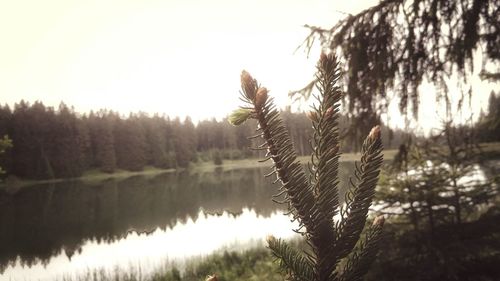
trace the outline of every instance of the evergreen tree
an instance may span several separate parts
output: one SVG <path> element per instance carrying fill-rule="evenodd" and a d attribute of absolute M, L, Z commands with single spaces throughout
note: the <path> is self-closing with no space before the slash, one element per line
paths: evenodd
<path fill-rule="evenodd" d="M 53 133 L 51 126 L 55 115 L 52 109 L 47 110 L 41 102 L 36 102 L 30 107 L 28 103 L 21 101 L 20 104 L 16 104 L 14 110 L 12 118 L 12 140 L 14 144 L 13 151 L 13 173 L 24 178 L 45 179 L 50 179 L 54 178 L 54 173 L 50 162 L 49 155 L 51 143 L 51 138 Z"/>
<path fill-rule="evenodd" d="M 143 128 L 140 124 L 139 119 L 131 115 L 127 120 L 123 120 L 116 116 L 114 130 L 115 148 L 118 167 L 124 169 L 132 171 L 139 171 L 143 169 L 146 163 L 146 156 L 145 149 L 147 144 Z"/>
<path fill-rule="evenodd" d="M 89 124 L 88 117 L 84 115 L 81 119 L 76 119 L 76 128 L 79 139 L 78 144 L 79 142 L 79 150 L 81 154 L 81 166 L 84 171 L 91 168 L 94 160 L 93 161 L 92 145 Z"/>
<path fill-rule="evenodd" d="M 12 142 L 8 137 L 7 135 L 4 135 L 3 139 L 0 139 L 0 156 L 5 153 L 5 152 L 7 149 L 12 147 Z M 0 167 L 0 175 L 4 174 L 5 172 L 1 166 Z"/>
<path fill-rule="evenodd" d="M 78 177 L 82 175 L 84 166 L 83 147 L 82 143 L 86 137 L 81 135 L 82 131 L 79 131 L 77 118 L 73 110 L 68 108 L 65 104 L 61 103 L 57 114 L 55 117 L 54 122 L 50 125 L 53 132 L 53 135 L 49 158 L 55 177 L 59 178 L 72 177 Z"/>
<path fill-rule="evenodd" d="M 91 113 L 89 117 L 89 128 L 90 132 L 94 163 L 94 166 L 107 173 L 111 173 L 115 171 L 116 167 L 116 157 L 114 143 L 113 128 L 112 121 L 105 112 L 101 112 L 99 117 Z"/>
<path fill-rule="evenodd" d="M 478 134 L 481 141 L 500 141 L 500 98 L 493 92 L 491 92 L 489 98 L 488 113 L 480 118 L 478 126 L 479 134 Z"/>
<path fill-rule="evenodd" d="M 141 121 L 145 131 L 145 137 L 147 145 L 145 147 L 146 157 L 148 164 L 161 168 L 167 168 L 168 166 L 167 143 L 165 131 L 166 131 L 166 121 L 158 116 L 154 116 L 153 118 L 146 118 L 145 116 L 141 116 Z"/>
<path fill-rule="evenodd" d="M 476 177 L 480 172 L 481 152 L 476 145 L 470 143 L 470 128 L 453 126 L 446 122 L 440 133 L 421 143 L 410 142 L 401 146 L 392 166 L 386 171 L 377 194 L 377 205 L 381 213 L 392 216 L 391 221 L 397 223 L 391 232 L 394 239 L 386 245 L 386 254 L 371 279 L 377 280 L 384 276 L 386 272 L 392 272 L 394 280 L 497 280 L 500 273 L 496 265 L 499 261 L 497 244 L 491 242 L 492 237 L 499 237 L 500 229 L 490 226 L 498 221 L 498 212 L 494 206 L 500 191 L 498 176 L 482 179 Z M 494 276 L 489 279 L 482 276 Z"/>
<path fill-rule="evenodd" d="M 183 123 L 182 132 L 183 138 L 186 143 L 187 153 L 187 157 L 188 161 L 196 161 L 197 159 L 196 157 L 197 139 L 195 128 L 195 127 L 190 117 L 186 117 Z"/>
<path fill-rule="evenodd" d="M 177 117 L 172 123 L 172 128 L 173 142 L 175 150 L 176 163 L 181 167 L 187 167 L 191 161 L 195 160 L 196 156 L 196 152 L 197 142 L 195 132 L 194 125 L 188 117 L 185 120 L 183 125 Z"/>
<path fill-rule="evenodd" d="M 11 134 L 12 113 L 8 105 L 0 106 L 0 136 L 7 136 Z M 10 172 L 12 169 L 12 153 L 11 149 L 7 149 L 9 150 L 5 150 L 0 158 L 0 167 L 3 167 L 4 171 Z"/>
<path fill-rule="evenodd" d="M 237 127 L 231 126 L 226 119 L 219 121 L 213 119 L 202 121 L 195 126 L 188 117 L 183 123 L 177 118 L 172 120 L 167 117 L 155 115 L 150 117 L 143 113 L 136 115 L 132 114 L 127 118 L 122 118 L 118 114 L 105 110 L 80 116 L 71 108 L 62 103 L 56 111 L 50 107 L 45 107 L 40 101 L 31 105 L 22 101 L 11 111 L 8 106 L 0 107 L 0 136 L 7 135 L 13 140 L 14 148 L 7 150 L 0 159 L 0 164 L 8 174 L 30 179 L 44 179 L 74 177 L 82 175 L 84 171 L 95 168 L 111 173 L 118 167 L 129 170 L 140 170 L 146 165 L 165 168 L 187 167 L 190 163 L 199 159 L 206 161 L 213 161 L 217 158 L 224 159 L 240 159 L 246 157 L 264 157 L 263 151 L 246 149 L 258 143 L 256 139 L 246 139 L 256 125 L 256 120 L 251 120 Z M 306 155 L 312 152 L 307 136 L 313 132 L 310 123 L 305 113 L 293 113 L 288 109 L 282 112 L 285 127 L 289 129 L 291 141 L 296 144 L 299 155 Z M 342 151 L 348 151 L 354 148 L 354 144 L 342 139 Z M 347 118 L 339 115 L 340 128 L 345 127 Z M 400 138 L 401 132 L 396 131 L 394 139 Z M 388 130 L 382 126 L 380 130 Z"/>
<path fill-rule="evenodd" d="M 299 222 L 300 227 L 297 231 L 305 236 L 309 249 L 303 252 L 295 249 L 282 240 L 271 237 L 267 238 L 269 247 L 280 262 L 289 280 L 309 280 L 313 281 L 340 280 L 361 280 L 376 255 L 384 221 L 383 217 L 377 217 L 366 231 L 364 239 L 360 240 L 374 192 L 382 162 L 382 147 L 379 127 L 374 127 L 366 139 L 362 147 L 361 163 L 356 165 L 355 176 L 345 198 L 345 205 L 341 207 L 339 196 L 338 170 L 340 153 L 339 148 L 339 129 L 338 129 L 340 90 L 336 84 L 340 76 L 336 56 L 322 54 L 318 67 L 318 89 L 321 94 L 317 97 L 318 103 L 310 114 L 314 131 L 312 139 L 313 148 L 310 181 L 298 161 L 291 140 L 275 107 L 272 98 L 268 98 L 267 89 L 261 86 L 246 72 L 242 72 L 242 98 L 247 104 L 232 114 L 229 120 L 233 125 L 238 125 L 251 118 L 257 120 L 259 127 L 257 137 L 262 137 L 266 142 L 257 148 L 267 150 L 266 159 L 274 161 L 273 172 L 282 185 L 281 192 L 277 197 L 283 196 L 283 203 L 287 204 L 294 219 Z M 339 220 L 334 219 L 338 214 Z"/>
<path fill-rule="evenodd" d="M 499 179 L 494 178 L 482 181 L 473 178 L 473 174 L 477 173 L 478 165 L 481 161 L 481 151 L 477 145 L 470 142 L 471 129 L 466 127 L 456 127 L 447 121 L 439 133 L 420 143 L 402 145 L 399 152 L 395 158 L 394 163 L 387 173 L 398 176 L 388 176 L 383 182 L 381 192 L 380 203 L 388 210 L 400 210 L 413 225 L 416 231 L 421 221 L 428 223 L 431 231 L 435 228 L 437 222 L 447 224 L 460 224 L 476 211 L 478 205 L 489 203 L 500 190 L 493 182 Z"/>
<path fill-rule="evenodd" d="M 178 166 L 176 157 L 174 132 L 175 130 L 173 126 L 173 122 L 168 118 L 166 120 L 165 136 L 166 142 L 167 164 L 167 168 L 175 168 Z"/>
<path fill-rule="evenodd" d="M 198 143 L 197 150 L 200 151 L 208 151 L 217 148 L 220 144 L 216 142 L 216 131 L 217 122 L 214 118 L 210 120 L 206 120 L 199 122 L 196 128 L 196 133 L 198 138 L 197 143 Z"/>

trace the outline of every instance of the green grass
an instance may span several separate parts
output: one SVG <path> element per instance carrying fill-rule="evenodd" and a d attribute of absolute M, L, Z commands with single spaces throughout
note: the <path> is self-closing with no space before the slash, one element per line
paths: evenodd
<path fill-rule="evenodd" d="M 283 280 L 278 264 L 274 260 L 269 250 L 263 247 L 258 247 L 242 252 L 226 251 L 215 253 L 205 257 L 192 259 L 187 261 L 184 269 L 180 270 L 174 265 L 165 262 L 164 266 L 153 270 L 153 273 L 149 276 L 143 273 L 144 269 L 132 266 L 127 269 L 120 269 L 110 270 L 98 269 L 90 270 L 80 275 L 71 277 L 67 276 L 61 279 L 65 281 L 81 281 L 85 280 L 100 281 L 195 281 L 205 280 L 206 276 L 216 274 L 219 281 L 256 281 L 260 280 L 273 281 Z"/>
<path fill-rule="evenodd" d="M 241 253 L 224 251 L 223 253 L 214 254 L 199 261 L 190 262 L 178 280 L 188 281 L 203 280 L 208 275 L 216 274 L 219 281 L 253 281 L 262 280 L 273 281 L 284 280 L 279 270 L 278 265 L 274 260 L 269 250 L 265 248 L 255 248 Z M 154 280 L 166 280 L 164 279 L 153 279 Z"/>
<path fill-rule="evenodd" d="M 483 159 L 499 159 L 500 157 L 500 142 L 491 142 L 489 143 L 482 143 L 480 144 L 481 154 L 480 154 Z"/>
<path fill-rule="evenodd" d="M 270 161 L 264 162 L 259 162 L 260 158 L 248 158 L 250 159 L 228 160 L 224 160 L 222 165 L 218 166 L 213 164 L 213 161 L 202 162 L 194 164 L 191 168 L 192 171 L 197 172 L 210 172 L 218 168 L 222 168 L 225 170 L 249 168 L 268 167 L 272 165 Z M 340 162 L 351 161 L 358 161 L 361 157 L 360 153 L 345 153 L 341 155 Z M 398 151 L 393 149 L 391 150 L 384 150 L 384 159 L 388 160 L 392 160 Z M 298 159 L 300 162 L 304 164 L 310 161 L 310 156 L 299 156 Z"/>
<path fill-rule="evenodd" d="M 7 187 L 17 189 L 24 187 L 41 184 L 65 182 L 78 181 L 82 181 L 89 184 L 96 183 L 109 179 L 123 179 L 134 176 L 138 175 L 147 176 L 152 176 L 157 175 L 163 173 L 172 172 L 176 169 L 161 169 L 150 166 L 146 166 L 142 171 L 135 171 L 117 170 L 113 173 L 106 173 L 102 172 L 97 169 L 92 169 L 85 172 L 81 177 L 75 178 L 59 178 L 55 179 L 39 180 L 21 179 L 17 178 L 13 179 L 0 183 L 0 189 Z"/>

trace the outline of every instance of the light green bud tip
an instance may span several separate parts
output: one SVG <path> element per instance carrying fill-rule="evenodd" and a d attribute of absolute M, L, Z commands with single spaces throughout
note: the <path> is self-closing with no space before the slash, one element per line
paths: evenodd
<path fill-rule="evenodd" d="M 237 126 L 243 123 L 248 119 L 249 119 L 251 114 L 251 110 L 247 109 L 240 109 L 242 108 L 235 110 L 229 115 L 228 119 L 229 123 L 233 125 L 233 126 Z"/>

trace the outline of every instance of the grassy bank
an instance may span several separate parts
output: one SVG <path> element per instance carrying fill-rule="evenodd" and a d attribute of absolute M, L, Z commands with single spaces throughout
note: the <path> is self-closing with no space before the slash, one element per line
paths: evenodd
<path fill-rule="evenodd" d="M 480 154 L 482 159 L 500 159 L 500 142 L 493 142 L 489 143 L 484 143 L 480 144 L 481 153 Z"/>
<path fill-rule="evenodd" d="M 161 169 L 149 166 L 147 166 L 141 171 L 135 171 L 117 170 L 113 173 L 105 173 L 100 171 L 96 169 L 89 170 L 84 173 L 81 177 L 75 178 L 62 178 L 42 180 L 35 180 L 16 178 L 9 178 L 5 181 L 0 183 L 0 188 L 6 188 L 4 187 L 15 188 L 20 188 L 34 185 L 43 184 L 64 182 L 73 181 L 82 181 L 90 183 L 103 181 L 109 179 L 122 179 L 130 177 L 139 175 L 148 176 L 152 176 L 157 175 L 163 173 L 174 172 L 176 169 Z"/>
<path fill-rule="evenodd" d="M 216 274 L 219 281 L 255 281 L 259 280 L 274 281 L 283 280 L 279 267 L 268 249 L 263 247 L 259 247 L 241 252 L 230 252 L 226 251 L 214 254 L 201 258 L 197 258 L 187 261 L 185 268 L 181 270 L 174 265 L 166 265 L 162 268 L 155 269 L 152 274 L 143 274 L 146 270 L 139 268 L 132 267 L 128 269 L 116 269 L 111 271 L 101 270 L 91 270 L 79 276 L 61 278 L 65 281 L 109 281 L 201 281 L 205 280 L 206 276 Z"/>

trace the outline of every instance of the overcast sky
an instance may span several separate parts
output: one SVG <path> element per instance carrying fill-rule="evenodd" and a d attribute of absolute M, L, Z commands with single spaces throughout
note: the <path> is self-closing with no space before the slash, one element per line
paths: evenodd
<path fill-rule="evenodd" d="M 108 108 L 125 114 L 139 111 L 164 113 L 173 116 L 190 115 L 196 120 L 212 117 L 222 118 L 238 105 L 239 76 L 242 69 L 246 69 L 272 92 L 280 106 L 288 105 L 287 91 L 303 87 L 312 78 L 319 49 L 314 50 L 309 60 L 303 51 L 293 52 L 308 34 L 303 24 L 330 26 L 346 12 L 353 13 L 379 2 L 375 0 L 353 1 L 319 0 L 284 0 L 280 1 L 260 0 L 201 0 L 73 1 L 69 0 L 29 1 L 0 1 L 0 102 L 12 105 L 22 99 L 32 102 L 38 99 L 47 105 L 56 107 L 62 101 L 75 107 L 78 112 Z"/>

